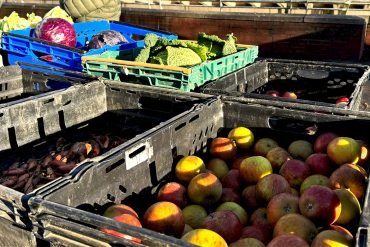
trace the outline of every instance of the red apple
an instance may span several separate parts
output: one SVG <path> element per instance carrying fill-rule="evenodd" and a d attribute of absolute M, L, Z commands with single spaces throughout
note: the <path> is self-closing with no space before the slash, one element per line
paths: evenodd
<path fill-rule="evenodd" d="M 103 214 L 103 216 L 110 218 L 123 214 L 131 214 L 137 218 L 139 218 L 139 217 L 135 210 L 128 206 L 129 205 L 121 204 L 116 204 L 107 208 Z"/>
<path fill-rule="evenodd" d="M 269 243 L 272 238 L 272 232 L 270 229 L 255 225 L 251 225 L 253 226 L 247 226 L 242 229 L 241 239 L 246 238 L 254 238 L 260 241 L 264 244 L 265 244 Z"/>
<path fill-rule="evenodd" d="M 277 195 L 276 195 L 272 198 L 268 204 L 267 209 L 267 218 L 270 225 L 274 226 L 279 219 L 283 216 L 287 214 L 294 213 L 299 213 L 299 198 L 289 193 L 282 193 Z"/>
<path fill-rule="evenodd" d="M 265 247 L 265 245 L 260 241 L 254 238 L 244 238 L 237 240 L 237 241 L 230 244 L 229 247 L 246 247 L 244 246 L 253 247 Z"/>
<path fill-rule="evenodd" d="M 305 162 L 299 160 L 293 159 L 294 160 L 289 160 L 285 162 L 285 163 L 281 168 L 279 172 L 279 174 L 285 178 L 287 180 L 291 187 L 295 188 L 299 188 L 301 184 L 307 177 L 311 175 L 311 172 L 309 166 L 304 163 Z"/>
<path fill-rule="evenodd" d="M 302 214 L 303 215 L 320 225 L 325 226 L 333 223 L 337 220 L 340 215 L 341 209 L 341 204 L 339 199 L 335 192 L 329 188 L 319 185 L 315 185 L 307 189 L 306 189 L 299 199 L 299 207 Z"/>
<path fill-rule="evenodd" d="M 236 158 L 232 161 L 231 168 L 232 169 L 240 170 L 238 169 L 240 169 L 240 165 L 243 160 L 251 156 L 249 155 L 244 155 L 244 156 Z"/>
<path fill-rule="evenodd" d="M 182 185 L 176 182 L 168 182 L 161 187 L 157 195 L 157 200 L 160 201 L 168 201 L 173 203 L 182 208 L 187 205 L 187 199 L 186 188 Z"/>
<path fill-rule="evenodd" d="M 255 144 L 253 150 L 255 155 L 260 156 L 266 156 L 267 153 L 273 148 L 278 147 L 278 143 L 274 140 L 270 138 L 261 138 L 263 139 L 259 139 Z"/>
<path fill-rule="evenodd" d="M 288 150 L 289 154 L 295 159 L 297 159 L 305 161 L 308 157 L 310 155 L 313 153 L 313 148 L 311 143 L 307 141 L 303 140 L 297 140 L 295 141 L 294 141 L 289 145 Z"/>
<path fill-rule="evenodd" d="M 288 160 L 292 159 L 292 158 L 288 152 L 284 149 L 280 147 L 276 147 L 272 149 L 267 153 L 266 157 L 270 162 L 273 169 L 273 170 L 278 171 L 284 163 Z"/>
<path fill-rule="evenodd" d="M 223 188 L 222 191 L 222 195 L 220 201 L 221 202 L 234 202 L 240 204 L 241 200 L 241 198 L 240 194 L 233 189 L 231 188 Z"/>
<path fill-rule="evenodd" d="M 330 142 L 327 147 L 327 153 L 329 158 L 334 164 L 341 165 L 347 163 L 354 163 L 358 162 L 361 153 L 360 146 L 357 141 L 351 138 L 347 137 L 337 137 Z"/>
<path fill-rule="evenodd" d="M 240 175 L 243 180 L 248 183 L 253 184 L 257 183 L 260 179 L 272 173 L 272 168 L 270 162 L 265 158 L 261 156 L 253 156 L 243 160 L 240 166 Z"/>
<path fill-rule="evenodd" d="M 256 186 L 256 196 L 258 200 L 262 202 L 267 203 L 271 200 L 272 197 L 280 193 L 289 192 L 290 192 L 290 186 L 288 182 L 283 176 L 276 174 L 269 174 L 259 180 Z"/>
<path fill-rule="evenodd" d="M 324 186 L 330 188 L 330 181 L 328 177 L 318 174 L 314 175 L 312 175 L 306 178 L 302 183 L 300 187 L 300 194 L 303 194 L 304 191 L 309 188 L 315 185 L 319 185 Z"/>
<path fill-rule="evenodd" d="M 342 107 L 347 106 L 349 103 L 349 98 L 347 97 L 341 97 L 336 100 L 336 105 Z"/>
<path fill-rule="evenodd" d="M 115 215 L 112 219 L 120 222 L 135 226 L 141 228 L 142 226 L 138 218 L 130 213 L 123 213 L 123 214 L 116 216 Z M 135 237 L 130 236 L 122 233 L 105 228 L 101 228 L 100 230 L 111 235 L 126 239 L 130 240 L 137 243 L 141 243 L 141 240 Z"/>
<path fill-rule="evenodd" d="M 235 191 L 239 191 L 240 189 L 240 185 L 241 179 L 239 170 L 231 169 L 223 178 L 221 181 L 222 181 L 222 186 L 225 188 L 231 188 L 235 190 Z"/>
<path fill-rule="evenodd" d="M 327 147 L 330 142 L 334 139 L 338 137 L 338 135 L 332 132 L 326 132 L 321 134 L 315 139 L 314 146 L 313 146 L 315 154 L 316 153 L 326 153 Z"/>
<path fill-rule="evenodd" d="M 274 228 L 274 233 L 273 231 L 274 238 L 279 236 L 281 235 L 292 234 L 302 238 L 303 239 L 308 243 L 310 244 L 312 241 L 316 236 L 318 232 L 316 227 L 314 223 L 307 218 L 302 215 L 293 213 L 292 214 L 288 214 L 281 217 L 276 224 Z"/>
<path fill-rule="evenodd" d="M 181 210 L 176 204 L 169 202 L 164 201 L 158 202 L 153 204 L 145 211 L 142 222 L 144 227 L 158 232 L 177 237 L 181 236 L 184 230 L 185 225 L 185 221 Z"/>
<path fill-rule="evenodd" d="M 239 219 L 236 214 L 231 211 L 227 210 L 223 210 L 221 211 L 217 211 L 210 214 L 205 218 L 201 226 L 203 228 L 211 230 L 217 233 L 226 240 L 227 243 L 231 243 L 234 242 L 240 238 L 242 229 L 243 227 Z"/>
<path fill-rule="evenodd" d="M 284 92 L 282 95 L 283 98 L 297 99 L 298 98 L 296 94 L 293 92 L 286 91 L 288 92 Z"/>
<path fill-rule="evenodd" d="M 217 158 L 213 158 L 206 164 L 206 168 L 219 178 L 220 180 L 228 173 L 229 169 L 227 164 L 224 160 Z"/>
<path fill-rule="evenodd" d="M 272 228 L 268 222 L 267 215 L 267 209 L 265 208 L 258 208 L 251 214 L 251 218 L 250 221 L 252 225 L 258 225 L 256 226 L 266 227 L 270 229 Z"/>
<path fill-rule="evenodd" d="M 221 159 L 225 160 L 229 160 L 235 157 L 237 150 L 236 145 L 234 141 L 228 138 L 220 137 L 218 137 L 213 139 L 210 145 L 209 149 L 211 154 L 215 157 L 221 158 Z"/>
<path fill-rule="evenodd" d="M 332 173 L 329 179 L 330 181 L 330 187 L 333 189 L 347 188 L 348 189 L 355 195 L 358 200 L 361 200 L 365 192 L 366 186 L 366 177 L 360 169 L 361 167 L 356 165 L 350 164 L 346 164 L 341 166 Z"/>
<path fill-rule="evenodd" d="M 320 174 L 326 176 L 330 176 L 330 175 L 333 170 L 333 166 L 327 154 L 321 153 L 315 153 L 313 154 L 312 154 L 307 158 L 305 162 L 309 167 L 311 171 L 312 174 Z"/>
<path fill-rule="evenodd" d="M 269 95 L 275 97 L 280 97 L 280 93 L 278 91 L 274 90 L 269 90 L 267 91 L 266 91 L 265 95 Z"/>
<path fill-rule="evenodd" d="M 251 186 L 247 186 L 242 192 L 241 197 L 242 204 L 248 211 L 252 211 L 258 207 L 258 202 L 257 202 L 255 185 L 249 185 Z"/>
<path fill-rule="evenodd" d="M 273 239 L 267 246 L 268 247 L 288 247 L 286 246 L 293 247 L 310 247 L 307 242 L 300 237 L 292 234 L 288 234 L 284 235 L 281 235 Z"/>
<path fill-rule="evenodd" d="M 204 206 L 209 206 L 213 205 L 219 201 L 222 195 L 222 185 L 218 178 L 210 172 L 202 173 L 195 176 L 189 183 L 187 192 L 190 199 L 193 203 L 198 204 Z"/>
<path fill-rule="evenodd" d="M 225 202 L 221 204 L 216 208 L 216 211 L 228 210 L 234 212 L 238 217 L 242 225 L 246 225 L 248 220 L 248 216 L 246 211 L 245 211 L 243 207 L 242 207 L 238 204 L 234 202 Z"/>

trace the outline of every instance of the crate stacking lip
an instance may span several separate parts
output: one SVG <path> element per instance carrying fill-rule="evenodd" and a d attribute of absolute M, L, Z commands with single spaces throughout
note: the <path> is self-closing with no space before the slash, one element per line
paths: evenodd
<path fill-rule="evenodd" d="M 258 46 L 248 45 L 238 45 L 238 52 L 221 58 L 204 62 L 198 65 L 192 66 L 188 68 L 184 67 L 160 65 L 156 64 L 133 62 L 135 56 L 139 51 L 139 49 L 134 49 L 123 51 L 108 51 L 100 55 L 92 56 L 83 56 L 82 61 L 85 72 L 99 77 L 103 77 L 110 80 L 114 80 L 138 82 L 164 88 L 177 89 L 184 91 L 191 91 L 203 85 L 208 82 L 212 81 L 235 71 L 249 64 L 254 62 L 258 55 Z"/>
<path fill-rule="evenodd" d="M 74 48 L 42 40 L 34 37 L 34 28 L 4 32 L 2 36 L 1 48 L 8 53 L 8 61 L 11 65 L 17 62 L 27 62 L 45 66 L 78 71 L 82 71 L 81 56 L 99 54 L 108 51 L 121 50 L 144 46 L 143 38 L 149 33 L 153 33 L 161 37 L 172 39 L 177 39 L 177 35 L 166 32 L 126 23 L 113 21 L 100 20 L 89 22 L 72 24 L 76 30 L 77 42 L 76 48 Z M 98 49 L 92 49 L 88 51 L 84 48 L 93 35 L 106 30 L 111 30 L 120 32 L 126 39 L 128 43 L 112 46 L 108 46 Z M 49 56 L 51 55 L 52 61 L 43 60 L 43 56 Z"/>
<path fill-rule="evenodd" d="M 105 228 L 114 230 L 142 240 L 143 246 L 189 246 L 189 244 L 181 240 L 143 228 L 139 228 L 123 224 L 101 215 L 108 206 L 115 204 L 125 204 L 137 210 L 138 215 L 142 215 L 150 205 L 156 201 L 156 194 L 164 183 L 174 180 L 174 166 L 181 157 L 188 155 L 199 155 L 206 162 L 210 157 L 207 150 L 210 139 L 219 136 L 226 137 L 231 129 L 238 126 L 244 126 L 250 128 L 255 136 L 256 140 L 267 137 L 275 139 L 281 147 L 287 148 L 292 141 L 299 140 L 306 140 L 312 142 L 321 134 L 328 131 L 333 131 L 342 136 L 350 136 L 356 139 L 370 140 L 369 132 L 363 132 L 370 124 L 369 112 L 355 112 L 351 110 L 338 108 L 333 113 L 331 108 L 320 109 L 321 113 L 309 111 L 286 109 L 282 107 L 271 107 L 263 101 L 256 100 L 251 103 L 245 103 L 242 98 L 236 99 L 226 96 L 203 105 L 173 122 L 165 128 L 158 129 L 151 137 L 143 138 L 129 148 L 122 149 L 98 164 L 94 165 L 76 175 L 71 179 L 64 179 L 63 183 L 45 190 L 36 197 L 30 200 L 30 206 L 39 223 L 44 226 L 44 238 L 53 243 L 69 243 L 69 239 L 89 245 L 93 244 L 92 239 L 101 241 L 99 247 L 107 243 L 124 243 L 124 239 L 102 234 L 98 229 Z M 368 227 L 369 219 L 368 195 L 370 187 L 368 183 L 365 194 L 360 202 L 363 207 L 363 211 L 361 217 L 351 229 L 358 234 L 362 227 Z M 135 151 L 142 146 L 144 150 L 151 149 L 150 156 L 142 159 L 140 153 Z M 135 165 L 127 166 L 127 156 L 132 161 L 136 161 Z M 313 126 L 317 127 L 313 133 L 306 130 Z M 357 245 L 366 246 L 357 237 Z M 369 167 L 369 162 L 367 162 L 367 172 Z M 246 153 L 240 152 L 240 156 Z"/>

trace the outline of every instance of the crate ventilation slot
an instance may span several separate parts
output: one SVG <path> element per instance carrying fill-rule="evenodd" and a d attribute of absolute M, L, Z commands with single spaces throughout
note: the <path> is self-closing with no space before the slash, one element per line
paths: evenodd
<path fill-rule="evenodd" d="M 141 146 L 141 147 L 129 154 L 129 158 L 132 158 L 144 151 L 146 147 L 145 146 Z"/>
<path fill-rule="evenodd" d="M 196 115 L 189 120 L 189 124 L 190 123 L 198 119 L 199 119 L 199 114 Z"/>
<path fill-rule="evenodd" d="M 45 131 L 43 118 L 41 117 L 39 118 L 37 118 L 38 128 L 39 133 L 40 137 L 40 138 L 44 138 L 46 136 Z"/>
<path fill-rule="evenodd" d="M 118 160 L 118 161 L 111 165 L 106 168 L 106 173 L 108 173 L 115 169 L 119 166 L 125 163 L 125 159 L 122 159 Z"/>

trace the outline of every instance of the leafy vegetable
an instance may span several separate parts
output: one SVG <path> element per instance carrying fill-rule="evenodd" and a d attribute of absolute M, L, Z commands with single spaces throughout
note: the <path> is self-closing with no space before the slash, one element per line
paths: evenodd
<path fill-rule="evenodd" d="M 180 47 L 174 47 L 168 46 L 167 45 L 166 50 L 159 52 L 156 56 L 152 57 L 150 61 L 153 63 L 156 63 L 164 65 L 181 66 L 192 66 L 201 63 L 202 61 L 198 55 L 192 50 L 188 48 Z"/>
<path fill-rule="evenodd" d="M 45 14 L 43 18 L 50 18 L 48 17 L 55 18 L 61 18 L 66 20 L 72 24 L 74 23 L 72 17 L 64 10 L 59 6 L 56 6 Z"/>
<path fill-rule="evenodd" d="M 36 38 L 40 38 L 40 39 L 72 47 L 76 47 L 76 32 L 73 26 L 69 22 L 64 19 L 60 18 L 46 18 L 41 21 L 35 28 L 35 34 Z"/>

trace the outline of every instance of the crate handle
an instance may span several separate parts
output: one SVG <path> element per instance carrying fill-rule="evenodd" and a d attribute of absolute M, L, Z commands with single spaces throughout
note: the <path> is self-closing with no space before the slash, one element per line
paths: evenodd
<path fill-rule="evenodd" d="M 83 63 L 86 63 L 87 61 L 91 61 L 109 63 L 122 65 L 131 66 L 141 67 L 157 69 L 168 70 L 181 72 L 185 74 L 189 74 L 193 73 L 191 68 L 187 68 L 176 66 L 163 65 L 147 63 L 140 62 L 136 62 L 124 60 L 119 60 L 103 58 L 96 57 L 90 56 L 83 56 L 81 59 Z"/>
<path fill-rule="evenodd" d="M 309 121 L 300 120 L 294 119 L 278 116 L 272 116 L 268 118 L 268 127 L 274 130 L 289 132 L 300 134 L 309 135 L 315 135 L 318 130 L 318 128 L 317 124 Z"/>
<path fill-rule="evenodd" d="M 125 153 L 126 168 L 127 170 L 131 169 L 137 165 L 138 165 L 152 158 L 153 156 L 153 147 L 149 140 L 147 140 L 143 143 L 138 144 L 140 145 L 135 145 L 134 147 L 128 148 L 128 149 Z"/>
<path fill-rule="evenodd" d="M 318 80 L 325 79 L 329 77 L 329 73 L 328 71 L 320 70 L 301 69 L 300 69 L 298 70 L 297 71 L 297 75 L 298 75 L 303 78 L 310 79 L 314 79 Z"/>

